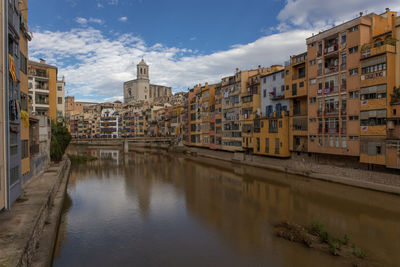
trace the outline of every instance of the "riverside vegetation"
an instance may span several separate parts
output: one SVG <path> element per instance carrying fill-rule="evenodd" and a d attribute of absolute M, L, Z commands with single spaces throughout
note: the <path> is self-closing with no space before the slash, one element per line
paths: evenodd
<path fill-rule="evenodd" d="M 61 161 L 66 149 L 68 146 L 72 138 L 68 130 L 64 125 L 64 123 L 60 122 L 56 122 L 58 123 L 53 123 L 51 129 L 51 135 L 50 154 L 51 160 L 57 162 Z"/>
<path fill-rule="evenodd" d="M 367 256 L 364 250 L 350 242 L 350 238 L 346 233 L 342 239 L 341 239 L 330 234 L 324 226 L 318 219 L 311 222 L 310 226 L 306 227 L 287 221 L 279 223 L 275 227 L 277 236 L 293 242 L 302 243 L 308 247 L 328 253 L 332 255 L 348 258 L 351 262 L 353 266 L 377 266 L 371 259 L 367 259 Z"/>

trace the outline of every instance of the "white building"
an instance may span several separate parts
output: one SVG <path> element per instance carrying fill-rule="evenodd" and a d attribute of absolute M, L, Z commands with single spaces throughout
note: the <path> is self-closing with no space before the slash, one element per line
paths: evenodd
<path fill-rule="evenodd" d="M 143 101 L 152 102 L 158 99 L 164 99 L 172 96 L 172 91 L 171 87 L 166 87 L 166 86 L 150 84 L 149 73 L 149 66 L 145 63 L 143 59 L 137 66 L 137 79 L 125 82 L 124 85 L 124 102 L 127 103 L 138 101 Z"/>
<path fill-rule="evenodd" d="M 100 137 L 103 138 L 119 138 L 121 137 L 121 133 L 120 128 L 122 127 L 120 117 L 118 112 L 111 108 L 105 108 L 101 111 L 100 124 Z"/>
<path fill-rule="evenodd" d="M 284 110 L 287 111 L 289 110 L 289 100 L 284 98 L 284 89 L 285 91 L 284 82 L 284 69 L 273 73 L 262 76 L 260 80 L 261 86 L 261 112 L 263 117 L 271 117 L 275 111 L 278 113 Z"/>

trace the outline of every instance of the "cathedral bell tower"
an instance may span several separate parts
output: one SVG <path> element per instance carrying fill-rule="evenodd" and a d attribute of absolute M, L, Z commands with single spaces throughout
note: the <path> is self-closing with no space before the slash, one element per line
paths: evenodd
<path fill-rule="evenodd" d="M 140 63 L 137 66 L 137 79 L 140 80 L 149 80 L 149 66 L 145 63 L 143 59 L 142 59 Z"/>

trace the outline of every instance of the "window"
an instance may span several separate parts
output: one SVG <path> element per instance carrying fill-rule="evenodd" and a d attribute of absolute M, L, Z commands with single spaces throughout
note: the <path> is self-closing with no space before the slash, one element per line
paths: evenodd
<path fill-rule="evenodd" d="M 334 147 L 334 142 L 333 144 L 334 140 L 333 142 L 333 136 L 329 136 L 329 145 L 330 147 Z"/>
<path fill-rule="evenodd" d="M 285 88 L 283 84 L 281 87 L 281 92 L 285 92 L 284 91 Z"/>
<path fill-rule="evenodd" d="M 266 138 L 265 141 L 265 153 L 269 153 L 269 138 Z"/>
<path fill-rule="evenodd" d="M 322 146 L 322 136 L 318 136 L 318 146 Z"/>
<path fill-rule="evenodd" d="M 344 135 L 342 138 L 342 148 L 346 148 L 347 146 L 346 138 Z"/>
<path fill-rule="evenodd" d="M 20 51 L 20 70 L 25 74 L 27 74 L 27 59 Z"/>
<path fill-rule="evenodd" d="M 349 92 L 349 98 L 352 99 L 358 99 L 359 97 L 359 91 L 351 91 L 353 92 Z"/>
<path fill-rule="evenodd" d="M 300 82 L 299 85 L 300 88 L 304 87 L 304 82 Z"/>
<path fill-rule="evenodd" d="M 63 102 L 62 97 L 58 97 L 58 104 L 63 104 Z"/>
<path fill-rule="evenodd" d="M 309 101 L 310 101 L 310 104 L 315 104 L 316 102 L 316 97 L 311 97 Z"/>
<path fill-rule="evenodd" d="M 266 97 L 266 89 L 264 89 L 263 92 L 263 97 Z"/>
<path fill-rule="evenodd" d="M 309 47 L 314 47 L 316 44 L 316 42 L 313 42 L 309 44 Z"/>
<path fill-rule="evenodd" d="M 339 138 L 337 135 L 335 139 L 336 143 L 335 141 L 336 147 L 337 149 L 339 146 Z"/>
<path fill-rule="evenodd" d="M 375 72 L 379 71 L 386 70 L 387 66 L 386 62 L 385 62 L 383 63 L 382 63 L 366 67 L 362 68 L 362 74 L 366 74 Z"/>
<path fill-rule="evenodd" d="M 316 79 L 310 79 L 310 85 L 316 84 Z"/>
<path fill-rule="evenodd" d="M 360 118 L 357 116 L 349 116 L 349 120 L 352 121 L 357 120 Z"/>
<path fill-rule="evenodd" d="M 312 66 L 316 64 L 316 60 L 310 60 L 309 63 L 310 66 Z"/>
<path fill-rule="evenodd" d="M 28 140 L 22 140 L 21 143 L 21 159 L 29 158 L 27 157 L 29 156 L 28 153 L 29 155 L 28 150 Z"/>
<path fill-rule="evenodd" d="M 273 81 L 276 81 L 276 75 L 274 73 L 273 77 Z"/>
<path fill-rule="evenodd" d="M 341 35 L 341 45 L 344 45 L 346 42 L 346 32 L 342 32 Z"/>
<path fill-rule="evenodd" d="M 26 94 L 22 92 L 21 93 L 21 110 L 28 111 L 28 98 Z"/>
<path fill-rule="evenodd" d="M 329 143 L 328 145 L 328 136 L 324 136 L 324 146 L 327 147 L 328 147 Z"/>
<path fill-rule="evenodd" d="M 349 31 L 349 32 L 353 32 L 358 30 L 359 29 L 358 25 L 355 26 L 350 28 Z"/>
<path fill-rule="evenodd" d="M 62 91 L 62 86 L 60 85 L 58 85 L 57 88 L 58 91 Z M 131 96 L 131 92 L 129 90 L 129 92 Z"/>
<path fill-rule="evenodd" d="M 289 85 L 286 85 L 286 90 L 289 90 Z"/>
<path fill-rule="evenodd" d="M 358 52 L 358 46 L 354 46 L 354 47 L 349 48 L 349 54 L 356 53 Z"/>
<path fill-rule="evenodd" d="M 282 120 L 279 120 L 279 128 L 282 128 Z"/>
<path fill-rule="evenodd" d="M 354 141 L 359 139 L 359 137 L 357 136 L 349 136 L 349 140 Z"/>
<path fill-rule="evenodd" d="M 353 69 L 349 70 L 350 77 L 351 76 L 359 75 L 358 74 L 358 68 Z"/>

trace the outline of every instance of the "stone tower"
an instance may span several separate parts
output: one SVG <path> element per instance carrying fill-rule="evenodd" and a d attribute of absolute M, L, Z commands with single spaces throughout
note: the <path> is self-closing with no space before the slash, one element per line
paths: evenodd
<path fill-rule="evenodd" d="M 140 63 L 137 66 L 137 79 L 140 80 L 149 80 L 149 66 L 145 63 L 143 59 L 142 59 Z"/>

